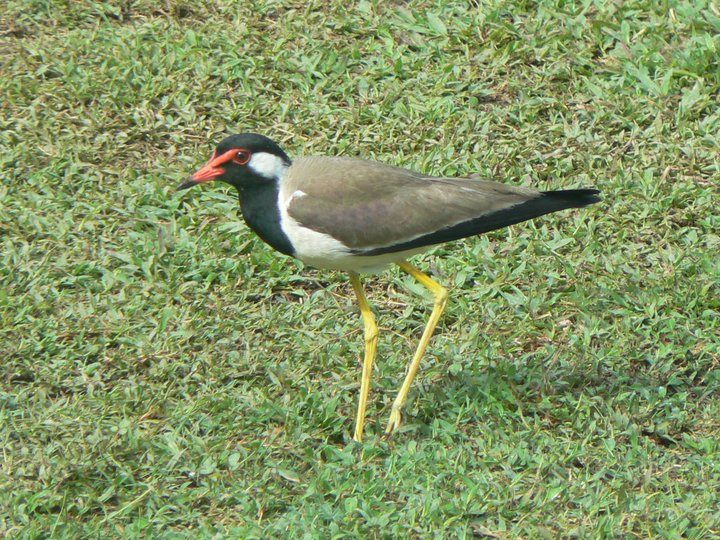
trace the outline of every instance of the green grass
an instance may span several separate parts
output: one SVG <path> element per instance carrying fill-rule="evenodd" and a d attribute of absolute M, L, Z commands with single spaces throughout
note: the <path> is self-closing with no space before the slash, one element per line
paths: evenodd
<path fill-rule="evenodd" d="M 80 2 L 9 0 L 0 14 L 0 462 L 0 532 L 13 537 L 468 537 L 708 537 L 720 534 L 720 225 L 718 179 L 720 175 L 720 9 L 704 1 L 482 0 L 478 2 L 360 2 L 351 10 L 343 2 L 177 1 Z M 432 301 L 397 270 L 365 280 L 382 329 L 364 445 L 351 442 L 362 351 L 362 325 L 345 275 L 313 270 L 270 250 L 241 224 L 235 195 L 220 185 L 176 194 L 174 187 L 208 157 L 215 143 L 229 132 L 259 131 L 281 142 L 290 154 L 355 155 L 439 174 L 471 173 L 552 190 L 597 185 L 605 202 L 444 246 L 415 261 L 452 289 L 449 307 L 410 395 L 402 431 L 390 441 L 380 437 L 393 400 Z"/>

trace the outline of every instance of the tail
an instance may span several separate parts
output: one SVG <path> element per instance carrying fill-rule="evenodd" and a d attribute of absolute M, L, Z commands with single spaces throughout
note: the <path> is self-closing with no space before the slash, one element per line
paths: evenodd
<path fill-rule="evenodd" d="M 578 208 L 600 202 L 599 190 L 593 189 L 576 189 L 572 190 L 548 191 L 534 194 L 524 202 L 506 207 L 451 226 L 395 245 L 363 251 L 361 255 L 375 255 L 406 250 L 429 245 L 434 245 L 491 231 L 532 219 L 547 214 L 569 208 Z"/>
<path fill-rule="evenodd" d="M 595 189 L 575 189 L 571 190 L 547 191 L 542 193 L 544 201 L 551 206 L 557 206 L 553 211 L 569 208 L 582 207 L 602 201 L 599 195 L 600 191 Z"/>

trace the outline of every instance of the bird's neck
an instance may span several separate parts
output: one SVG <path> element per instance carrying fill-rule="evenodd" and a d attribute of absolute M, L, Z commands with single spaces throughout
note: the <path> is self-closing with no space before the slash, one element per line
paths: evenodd
<path fill-rule="evenodd" d="M 255 231 L 261 239 L 280 252 L 291 256 L 295 253 L 290 241 L 281 228 L 281 214 L 278 206 L 279 188 L 278 183 L 273 182 L 261 185 L 243 188 L 239 191 L 241 208 L 244 219 L 249 227 Z"/>

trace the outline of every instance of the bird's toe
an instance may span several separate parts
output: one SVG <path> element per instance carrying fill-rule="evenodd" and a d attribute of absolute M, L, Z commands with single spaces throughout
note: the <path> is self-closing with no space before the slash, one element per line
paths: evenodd
<path fill-rule="evenodd" d="M 400 427 L 401 423 L 401 417 L 400 410 L 393 408 L 391 412 L 387 427 L 386 426 L 385 435 L 389 436 Z"/>

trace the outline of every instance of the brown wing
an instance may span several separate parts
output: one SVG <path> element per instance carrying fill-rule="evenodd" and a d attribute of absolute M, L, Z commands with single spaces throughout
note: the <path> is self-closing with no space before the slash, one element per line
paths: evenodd
<path fill-rule="evenodd" d="M 346 158 L 313 157 L 296 160 L 290 168 L 283 187 L 283 193 L 290 195 L 301 191 L 304 195 L 291 198 L 287 213 L 303 226 L 332 236 L 357 252 L 395 252 L 420 237 L 428 240 L 416 245 L 429 245 L 450 239 L 437 234 L 520 205 L 542 195 L 536 190 L 487 181 L 467 179 L 435 178 L 375 162 Z"/>

